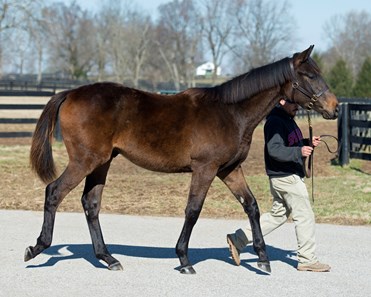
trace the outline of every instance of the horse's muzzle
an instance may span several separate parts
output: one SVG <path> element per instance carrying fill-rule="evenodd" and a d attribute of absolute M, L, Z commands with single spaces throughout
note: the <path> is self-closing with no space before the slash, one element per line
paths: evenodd
<path fill-rule="evenodd" d="M 322 109 L 324 110 L 321 113 L 324 119 L 331 120 L 337 119 L 338 117 L 339 111 L 339 107 L 337 104 L 336 107 L 331 110 Z"/>

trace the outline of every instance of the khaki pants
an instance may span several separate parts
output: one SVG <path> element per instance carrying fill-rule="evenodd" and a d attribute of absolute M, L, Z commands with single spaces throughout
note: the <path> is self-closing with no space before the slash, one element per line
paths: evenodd
<path fill-rule="evenodd" d="M 297 253 L 298 261 L 300 264 L 304 263 L 309 264 L 317 262 L 315 254 L 316 245 L 315 242 L 315 218 L 310 203 L 307 190 L 303 179 L 296 175 L 284 177 L 270 178 L 270 188 L 273 199 L 273 203 L 271 211 L 262 215 L 260 221 L 263 236 L 268 234 L 286 222 L 291 213 L 295 228 L 298 248 Z M 238 229 L 235 234 L 235 242 L 236 246 L 240 251 L 248 244 L 252 242 L 252 233 L 250 228 Z"/>

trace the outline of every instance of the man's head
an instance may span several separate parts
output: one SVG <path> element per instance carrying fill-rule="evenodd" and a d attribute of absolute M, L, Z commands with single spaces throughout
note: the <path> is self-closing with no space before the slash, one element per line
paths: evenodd
<path fill-rule="evenodd" d="M 298 110 L 298 104 L 290 100 L 286 99 L 280 99 L 279 104 L 283 110 L 285 110 L 291 117 L 295 117 L 296 114 Z"/>

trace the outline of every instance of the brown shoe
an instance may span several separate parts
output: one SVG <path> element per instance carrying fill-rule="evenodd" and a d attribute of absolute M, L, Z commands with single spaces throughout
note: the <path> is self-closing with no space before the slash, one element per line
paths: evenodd
<path fill-rule="evenodd" d="M 232 234 L 228 234 L 227 237 L 227 242 L 229 246 L 229 250 L 232 258 L 236 265 L 239 266 L 240 264 L 240 252 L 236 247 L 234 243 L 232 238 Z"/>
<path fill-rule="evenodd" d="M 304 271 L 321 272 L 326 272 L 330 271 L 330 267 L 329 265 L 318 262 L 311 264 L 298 264 L 297 270 L 300 271 Z"/>

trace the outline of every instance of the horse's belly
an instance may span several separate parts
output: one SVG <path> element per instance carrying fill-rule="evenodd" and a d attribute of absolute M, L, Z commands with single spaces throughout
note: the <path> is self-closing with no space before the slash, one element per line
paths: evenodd
<path fill-rule="evenodd" d="M 145 142 L 147 143 L 139 143 L 135 141 L 131 142 L 126 141 L 126 143 L 118 147 L 122 155 L 135 164 L 146 169 L 154 171 L 171 173 L 180 172 L 189 172 L 191 161 L 189 151 L 186 146 L 179 143 L 176 145 L 164 144 L 160 145 L 157 143 Z"/>
<path fill-rule="evenodd" d="M 134 154 L 122 152 L 122 155 L 135 164 L 139 166 L 148 170 L 160 172 L 170 173 L 187 172 L 191 171 L 189 163 L 182 160 L 176 160 L 170 157 L 168 158 L 151 153 L 152 154 Z"/>

